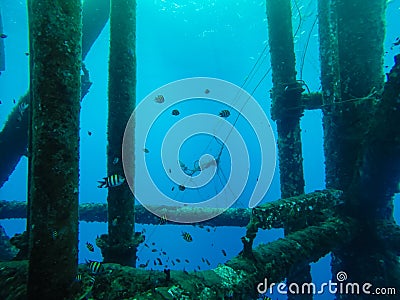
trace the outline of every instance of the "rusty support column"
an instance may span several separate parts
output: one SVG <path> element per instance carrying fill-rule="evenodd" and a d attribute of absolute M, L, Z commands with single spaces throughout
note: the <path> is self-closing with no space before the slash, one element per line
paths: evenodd
<path fill-rule="evenodd" d="M 389 113 L 393 107 L 383 113 L 385 105 L 377 104 L 385 101 L 381 98 L 384 84 L 383 75 L 383 45 L 385 33 L 385 0 L 356 1 L 336 0 L 330 3 L 320 1 L 320 10 L 324 5 L 326 10 L 331 10 L 331 18 L 322 16 L 321 20 L 329 20 L 333 23 L 325 25 L 325 31 L 331 30 L 331 35 L 321 34 L 322 78 L 324 93 L 324 120 L 327 187 L 344 190 L 345 208 L 344 213 L 351 215 L 359 222 L 361 230 L 352 242 L 334 252 L 332 264 L 333 278 L 340 271 L 346 271 L 349 281 L 358 283 L 369 282 L 374 286 L 390 286 L 399 287 L 399 267 L 396 253 L 386 248 L 380 239 L 376 225 L 385 222 L 392 222 L 393 214 L 391 199 L 387 193 L 387 183 L 381 182 L 388 170 L 382 161 L 377 164 L 377 157 L 385 157 L 387 167 L 394 162 L 385 150 L 394 148 L 395 137 L 389 134 L 382 139 L 381 129 L 395 123 L 395 114 Z M 339 294 L 337 299 L 367 299 L 367 295 L 347 295 Z M 330 43 L 334 46 L 330 51 L 322 48 Z M 333 38 L 325 43 L 323 36 Z M 385 102 L 390 103 L 389 97 Z"/>
<path fill-rule="evenodd" d="M 303 114 L 303 110 L 301 94 L 304 91 L 300 83 L 296 81 L 295 59 L 292 26 L 291 0 L 270 0 L 266 1 L 269 35 L 269 42 L 271 58 L 273 89 L 272 87 L 272 105 L 271 112 L 273 120 L 277 121 L 279 162 L 281 193 L 282 198 L 286 198 L 296 196 L 304 193 L 304 178 L 303 174 L 300 118 Z M 300 284 L 306 282 L 311 282 L 310 266 L 305 263 L 301 263 L 293 266 L 288 276 L 288 283 L 293 282 Z M 298 222 L 285 223 L 285 234 L 299 229 L 304 228 L 305 224 Z M 312 295 L 288 295 L 288 299 L 312 299 Z"/>
<path fill-rule="evenodd" d="M 319 46 L 321 70 L 321 82 L 323 98 L 323 104 L 322 108 L 323 114 L 324 145 L 325 165 L 325 178 L 327 187 L 340 186 L 338 183 L 339 179 L 337 175 L 336 160 L 338 156 L 335 137 L 339 134 L 335 121 L 335 117 L 337 109 L 336 103 L 340 103 L 341 101 L 338 46 L 337 27 L 337 19 L 336 10 L 334 7 L 336 0 L 318 0 L 318 19 L 319 41 Z M 335 279 L 335 273 L 331 276 Z M 332 260 L 336 257 L 332 255 Z M 338 272 L 333 269 L 333 273 Z"/>
<path fill-rule="evenodd" d="M 335 163 L 336 163 L 335 157 L 338 156 L 336 144 L 336 140 L 332 137 L 339 135 L 335 125 L 334 113 L 336 109 L 335 103 L 340 103 L 341 99 L 340 88 L 339 59 L 338 51 L 337 28 L 337 20 L 336 11 L 333 7 L 335 0 L 318 0 L 318 13 L 319 45 L 321 68 L 321 82 L 323 98 L 323 104 L 322 108 L 323 114 L 324 144 L 326 183 L 327 187 L 337 186 L 338 177 L 336 173 Z"/>
<path fill-rule="evenodd" d="M 28 299 L 70 299 L 69 293 L 77 271 L 78 249 L 78 194 L 79 160 L 79 128 L 81 49 L 81 0 L 62 1 L 46 0 L 31 0 L 29 15 L 30 37 L 34 63 L 31 71 L 32 85 L 32 153 L 30 195 L 31 199 L 30 226 L 30 250 L 28 280 Z"/>
<path fill-rule="evenodd" d="M 304 193 L 304 185 L 300 131 L 300 118 L 303 113 L 301 95 L 303 91 L 302 87 L 296 80 L 295 61 L 292 31 L 291 12 L 291 6 L 290 1 L 271 0 L 273 1 L 267 1 L 267 10 L 269 34 L 269 41 L 271 58 L 273 87 L 272 90 L 272 117 L 277 123 L 280 177 L 282 198 L 286 198 Z"/>
<path fill-rule="evenodd" d="M 135 107 L 136 90 L 136 55 L 135 51 L 136 29 L 136 0 L 111 0 L 110 29 L 109 89 L 108 94 L 109 100 L 108 111 L 108 134 L 107 165 L 108 175 L 118 174 L 123 176 L 122 155 L 122 144 L 124 131 L 129 118 Z M 137 241 L 135 237 L 134 197 L 128 185 L 124 182 L 121 186 L 108 188 L 108 236 L 103 235 L 101 240 L 98 240 L 98 244 L 101 248 L 105 262 L 111 262 L 131 266 L 135 266 Z"/>
<path fill-rule="evenodd" d="M 382 92 L 383 84 L 383 53 L 385 6 L 386 0 L 374 0 L 366 2 L 361 0 L 353 1 L 336 0 L 332 2 L 332 14 L 336 16 L 336 20 L 332 18 L 331 28 L 335 31 L 330 34 L 338 36 L 332 38 L 332 49 L 323 55 L 332 56 L 331 60 L 327 57 L 323 62 L 323 68 L 330 68 L 332 73 L 329 79 L 322 73 L 322 80 L 325 85 L 325 94 L 330 93 L 331 97 L 338 97 L 335 93 L 340 95 L 339 99 L 332 99 L 330 104 L 329 115 L 333 120 L 330 125 L 326 143 L 327 151 L 331 154 L 327 158 L 327 187 L 340 189 L 346 191 L 350 188 L 356 168 L 357 161 L 361 148 L 362 141 L 368 128 L 368 123 L 374 116 L 374 101 L 377 95 Z M 331 82 L 331 87 L 327 89 L 326 82 L 330 79 L 336 82 Z M 340 77 L 339 86 L 340 92 L 337 91 L 337 73 Z M 337 63 L 337 56 L 339 60 L 339 67 Z M 328 65 L 333 62 L 333 66 Z"/>

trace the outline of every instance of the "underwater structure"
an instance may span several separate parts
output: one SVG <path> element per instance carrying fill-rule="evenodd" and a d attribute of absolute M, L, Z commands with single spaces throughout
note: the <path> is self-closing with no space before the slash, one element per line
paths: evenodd
<path fill-rule="evenodd" d="M 29 299 L 65 297 L 63 291 L 69 288 L 77 272 L 78 214 L 79 160 L 79 119 L 80 105 L 81 35 L 82 29 L 81 0 L 65 2 L 56 7 L 52 1 L 31 1 L 28 6 L 30 31 L 30 51 L 31 67 L 30 74 L 31 120 L 29 148 L 32 154 L 29 158 L 28 177 L 29 194 L 28 198 L 29 212 L 27 224 L 27 230 L 29 242 L 29 259 L 27 293 Z M 52 268 L 42 267 L 48 264 L 50 256 Z M 56 272 L 64 276 L 53 276 Z"/>
<path fill-rule="evenodd" d="M 332 252 L 332 277 L 344 269 L 351 282 L 365 282 L 365 275 L 374 286 L 400 288 L 399 247 L 400 229 L 393 219 L 393 195 L 399 192 L 400 172 L 400 55 L 396 56 L 385 83 L 383 71 L 383 41 L 385 33 L 385 0 L 362 1 L 318 0 L 318 7 L 322 93 L 305 93 L 304 83 L 296 79 L 290 0 L 266 0 L 273 82 L 271 111 L 273 120 L 277 122 L 280 177 L 282 199 L 246 210 L 233 208 L 205 223 L 215 226 L 247 226 L 246 234 L 242 237 L 243 249 L 239 255 L 211 270 L 194 272 L 178 271 L 156 272 L 135 268 L 136 248 L 143 240 L 143 234 L 135 232 L 135 222 L 156 224 L 161 221 L 141 207 L 134 207 L 131 193 L 125 184 L 108 194 L 108 205 L 83 204 L 78 208 L 78 164 L 79 102 L 84 91 L 80 74 L 82 47 L 81 42 L 81 0 L 56 5 L 51 1 L 31 0 L 29 7 L 31 29 L 37 28 L 31 38 L 31 59 L 36 65 L 31 70 L 30 94 L 21 98 L 29 107 L 30 122 L 27 114 L 19 135 L 24 141 L 6 149 L 15 157 L 22 155 L 21 144 L 28 145 L 28 127 L 30 134 L 29 194 L 28 204 L 0 201 L 0 218 L 27 217 L 27 232 L 10 240 L 23 253 L 18 260 L 1 263 L 1 297 L 5 299 L 64 299 L 84 299 L 90 293 L 93 299 L 258 299 L 257 284 L 267 278 L 269 282 L 312 283 L 309 262 L 315 262 L 328 253 Z M 110 22 L 111 28 L 109 83 L 109 141 L 107 166 L 110 172 L 122 172 L 122 166 L 113 163 L 114 157 L 120 155 L 120 147 L 124 126 L 135 103 L 135 1 L 111 0 Z M 324 144 L 326 163 L 326 190 L 305 194 L 301 147 L 300 120 L 306 108 L 323 110 Z M 108 235 L 97 240 L 104 257 L 103 271 L 92 281 L 88 266 L 77 266 L 78 217 L 90 221 L 108 221 Z M 267 230 L 272 228 L 285 228 L 285 238 L 253 248 L 253 242 L 259 229 Z M 15 132 L 10 125 L 18 114 L 14 111 L 0 136 L 1 146 L 9 142 L 3 135 Z M 83 37 L 88 36 L 88 50 L 106 19 L 101 17 L 99 23 Z M 372 295 L 337 293 L 337 299 L 370 299 Z M 288 294 L 288 299 L 313 299 L 312 292 Z M 44 20 L 55 26 L 52 31 L 42 30 Z M 68 171 L 68 176 L 56 176 L 61 168 Z M 192 214 L 197 212 L 181 208 L 181 214 Z M 12 170 L 2 172 L 1 178 L 7 178 Z M 74 280 L 79 270 L 83 278 L 78 282 Z M 52 263 L 43 263 L 43 252 Z M 51 192 L 43 183 L 53 182 Z M 5 237 L 0 246 L 7 250 Z M 378 300 L 388 297 L 374 295 Z M 60 143 L 67 138 L 72 143 Z"/>
<path fill-rule="evenodd" d="M 108 97 L 109 101 L 108 112 L 108 130 L 107 169 L 109 174 L 123 174 L 122 157 L 122 144 L 125 128 L 131 113 L 135 109 L 136 89 L 136 61 L 135 46 L 136 34 L 134 30 L 136 26 L 136 1 L 124 0 L 122 1 L 111 1 L 110 22 L 110 52 Z M 139 243 L 135 235 L 135 222 L 134 197 L 127 184 L 109 190 L 107 199 L 108 207 L 108 235 L 103 235 L 97 243 L 101 249 L 105 262 L 112 262 L 124 265 L 135 266 L 136 258 L 136 249 Z M 118 163 L 113 162 L 118 157 Z"/>

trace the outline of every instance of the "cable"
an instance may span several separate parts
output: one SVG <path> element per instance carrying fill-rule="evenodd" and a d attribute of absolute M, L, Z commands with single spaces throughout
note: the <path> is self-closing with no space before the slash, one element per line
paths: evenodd
<path fill-rule="evenodd" d="M 305 57 L 307 52 L 308 47 L 311 36 L 312 33 L 315 25 L 318 19 L 318 16 L 315 16 L 315 19 L 309 32 L 306 42 L 305 47 L 304 47 L 301 59 L 300 70 L 300 79 L 302 82 L 303 74 L 303 69 L 305 61 Z"/>

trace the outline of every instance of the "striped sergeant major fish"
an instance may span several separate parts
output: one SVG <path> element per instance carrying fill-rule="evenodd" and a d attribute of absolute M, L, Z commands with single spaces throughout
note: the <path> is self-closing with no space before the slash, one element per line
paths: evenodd
<path fill-rule="evenodd" d="M 229 117 L 230 115 L 230 111 L 225 109 L 225 110 L 220 111 L 219 116 L 225 118 Z"/>
<path fill-rule="evenodd" d="M 22 116 L 23 118 L 24 113 L 29 106 L 29 104 L 27 103 L 21 102 L 23 103 L 19 104 L 18 109 L 18 114 L 17 119 L 20 123 L 22 120 Z"/>
<path fill-rule="evenodd" d="M 98 274 L 103 272 L 104 270 L 104 268 L 101 262 L 89 260 L 86 260 L 86 263 L 90 270 L 92 274 Z"/>
<path fill-rule="evenodd" d="M 163 214 L 160 219 L 160 225 L 163 225 L 167 223 L 168 221 L 167 215 L 165 214 Z"/>
<path fill-rule="evenodd" d="M 88 242 L 86 242 L 86 246 L 87 248 L 90 252 L 94 252 L 94 248 L 93 244 L 92 244 Z"/>
<path fill-rule="evenodd" d="M 186 232 L 182 232 L 182 236 L 184 240 L 188 242 L 192 242 L 193 240 L 193 239 L 190 233 Z"/>
<path fill-rule="evenodd" d="M 98 184 L 98 188 L 106 188 L 115 187 L 119 186 L 125 182 L 125 178 L 122 176 L 118 174 L 114 174 L 107 177 L 104 177 L 102 181 L 98 181 L 99 185 Z"/>

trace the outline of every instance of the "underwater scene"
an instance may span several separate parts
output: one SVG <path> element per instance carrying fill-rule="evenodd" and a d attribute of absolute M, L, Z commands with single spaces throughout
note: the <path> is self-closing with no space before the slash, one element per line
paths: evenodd
<path fill-rule="evenodd" d="M 0 0 L 0 299 L 246 299 L 293 300 L 400 299 L 400 71 L 400 0 L 188 0 L 27 0 Z"/>

